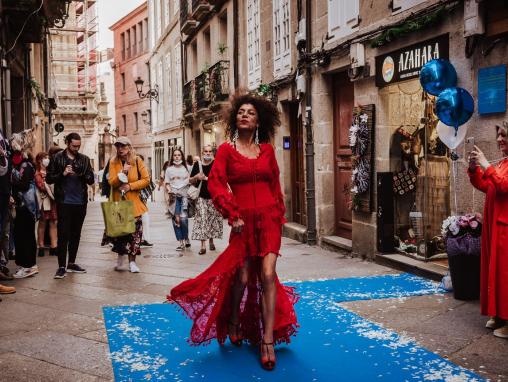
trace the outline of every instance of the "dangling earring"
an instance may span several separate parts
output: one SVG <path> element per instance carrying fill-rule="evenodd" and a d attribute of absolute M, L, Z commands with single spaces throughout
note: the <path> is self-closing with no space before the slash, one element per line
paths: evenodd
<path fill-rule="evenodd" d="M 233 143 L 236 144 L 237 139 L 238 141 L 239 135 L 238 128 L 237 130 L 236 128 L 232 138 Z"/>
<path fill-rule="evenodd" d="M 259 130 L 258 126 L 256 127 L 255 136 L 254 143 L 257 145 L 259 145 L 259 135 L 258 130 Z"/>

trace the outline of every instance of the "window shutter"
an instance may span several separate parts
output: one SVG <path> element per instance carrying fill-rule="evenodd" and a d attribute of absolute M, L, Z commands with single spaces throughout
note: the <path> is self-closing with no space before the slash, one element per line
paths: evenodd
<path fill-rule="evenodd" d="M 288 0 L 275 0 L 273 3 L 273 29 L 274 51 L 273 55 L 274 65 L 274 76 L 277 77 L 289 73 L 291 69 L 291 56 L 290 33 L 290 9 Z"/>
<path fill-rule="evenodd" d="M 410 8 L 426 1 L 427 0 L 393 0 L 392 3 L 392 12 L 400 12 L 406 10 Z"/>
<path fill-rule="evenodd" d="M 181 46 L 179 42 L 174 48 L 175 66 L 175 100 L 176 118 L 181 118 L 182 114 L 182 83 L 181 60 Z"/>
<path fill-rule="evenodd" d="M 247 51 L 248 55 L 248 85 L 249 89 L 253 89 L 257 87 L 261 80 L 261 63 L 260 40 L 260 25 L 259 4 L 259 0 L 248 0 L 247 7 L 247 43 L 248 47 Z"/>
<path fill-rule="evenodd" d="M 166 104 L 167 116 L 166 121 L 173 121 L 173 113 L 172 80 L 172 69 L 171 54 L 172 53 L 168 52 L 165 57 L 166 69 L 166 86 L 167 92 L 166 90 L 167 97 Z"/>
<path fill-rule="evenodd" d="M 359 0 L 328 0 L 328 33 L 331 38 L 339 38 L 344 37 L 350 34 L 358 27 L 359 15 Z"/>
<path fill-rule="evenodd" d="M 337 35 L 340 28 L 341 21 L 340 18 L 340 0 L 328 0 L 328 32 L 329 36 L 333 36 Z"/>

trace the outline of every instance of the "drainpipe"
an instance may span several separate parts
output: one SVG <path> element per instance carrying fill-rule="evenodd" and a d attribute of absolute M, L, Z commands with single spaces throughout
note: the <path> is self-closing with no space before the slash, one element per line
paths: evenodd
<path fill-rule="evenodd" d="M 49 96 L 49 84 L 50 78 L 48 58 L 49 58 L 48 49 L 48 40 L 51 36 L 46 35 L 44 44 L 43 45 L 43 65 L 44 87 L 44 93 L 46 98 L 44 114 L 47 116 L 47 121 L 45 124 L 45 145 L 44 149 L 47 151 L 52 144 L 51 139 L 50 129 L 51 125 L 51 117 L 52 119 L 51 111 L 48 100 Z"/>
<path fill-rule="evenodd" d="M 182 119 L 185 118 L 183 114 L 183 109 L 184 105 L 183 94 L 184 86 L 186 82 L 187 74 L 186 49 L 186 45 L 184 45 L 183 41 L 180 37 L 180 57 L 181 85 L 182 107 Z M 184 153 L 186 150 L 186 131 L 185 124 L 182 127 L 182 142 Z M 169 154 L 169 147 L 168 152 Z"/>
<path fill-rule="evenodd" d="M 239 85 L 239 75 L 238 71 L 239 65 L 239 49 L 238 45 L 239 37 L 239 24 L 238 19 L 239 15 L 238 6 L 238 0 L 233 0 L 233 19 L 234 39 L 234 43 L 233 41 L 234 47 L 233 57 L 234 63 L 233 67 L 234 85 L 235 90 Z"/>
<path fill-rule="evenodd" d="M 25 71 L 24 78 L 24 85 L 26 93 L 23 101 L 25 105 L 25 125 L 24 129 L 32 129 L 32 96 L 31 87 L 27 89 L 28 82 L 31 78 L 30 57 L 30 53 L 31 49 L 27 43 L 24 47 L 24 66 L 25 64 L 24 73 Z"/>
<path fill-rule="evenodd" d="M 306 170 L 306 190 L 307 212 L 307 243 L 310 245 L 316 245 L 317 241 L 316 234 L 316 208 L 315 187 L 314 146 L 312 124 L 312 66 L 310 62 L 306 66 L 306 82 L 305 105 L 305 127 L 306 137 L 305 148 Z M 312 50 L 311 19 L 311 10 L 312 0 L 306 0 L 306 9 L 305 13 L 306 21 L 306 49 L 308 55 Z"/>

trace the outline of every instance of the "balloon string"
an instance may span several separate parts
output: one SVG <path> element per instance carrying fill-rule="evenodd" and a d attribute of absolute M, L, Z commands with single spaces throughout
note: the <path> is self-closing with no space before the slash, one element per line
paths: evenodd
<path fill-rule="evenodd" d="M 452 214 L 452 215 L 456 215 L 458 213 L 457 194 L 456 182 L 457 176 L 457 170 L 456 161 L 452 161 L 452 168 L 453 184 L 454 204 L 454 211 Z"/>

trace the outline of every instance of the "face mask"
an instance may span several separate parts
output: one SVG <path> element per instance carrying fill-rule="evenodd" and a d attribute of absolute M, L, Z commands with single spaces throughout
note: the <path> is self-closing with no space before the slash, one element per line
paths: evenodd
<path fill-rule="evenodd" d="M 182 160 L 175 160 L 172 162 L 176 165 L 181 165 L 183 163 Z"/>
<path fill-rule="evenodd" d="M 50 159 L 49 158 L 45 158 L 42 160 L 42 164 L 44 167 L 48 167 L 50 162 Z"/>
<path fill-rule="evenodd" d="M 17 166 L 18 165 L 22 162 L 23 158 L 23 156 L 21 152 L 15 152 L 12 156 L 12 163 Z"/>
<path fill-rule="evenodd" d="M 213 159 L 213 155 L 209 154 L 205 154 L 204 156 L 203 154 L 203 159 L 207 161 L 211 160 Z"/>

